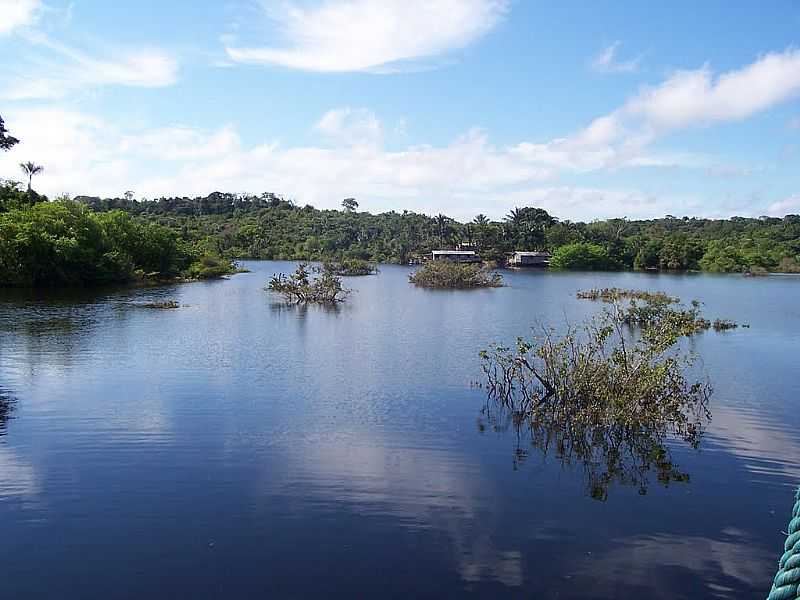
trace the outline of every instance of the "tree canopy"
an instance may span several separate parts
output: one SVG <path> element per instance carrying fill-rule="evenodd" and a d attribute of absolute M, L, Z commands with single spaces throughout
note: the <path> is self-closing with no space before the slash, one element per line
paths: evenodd
<path fill-rule="evenodd" d="M 0 116 L 0 150 L 6 151 L 10 149 L 20 141 L 11 135 L 7 130 L 2 116 Z"/>
<path fill-rule="evenodd" d="M 547 250 L 554 254 L 554 265 L 571 269 L 644 269 L 737 272 L 758 269 L 773 271 L 800 271 L 800 216 L 712 219 L 666 217 L 648 220 L 607 219 L 584 223 L 558 219 L 539 207 L 518 207 L 504 219 L 496 222 L 481 214 L 465 224 L 443 214 L 432 216 L 406 211 L 375 214 L 345 210 L 323 210 L 296 204 L 269 192 L 258 196 L 216 192 L 204 197 L 163 198 L 137 201 L 131 197 L 108 199 L 81 196 L 77 199 L 99 212 L 121 209 L 173 229 L 190 241 L 208 240 L 221 255 L 237 258 L 312 260 L 355 258 L 376 262 L 404 263 L 427 255 L 435 248 L 457 248 L 461 243 L 473 247 L 483 259 L 502 263 L 509 253 L 519 250 Z"/>

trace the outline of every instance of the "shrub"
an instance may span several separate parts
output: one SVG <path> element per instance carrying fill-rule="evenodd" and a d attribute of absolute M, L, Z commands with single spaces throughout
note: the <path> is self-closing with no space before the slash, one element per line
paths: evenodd
<path fill-rule="evenodd" d="M 283 274 L 273 275 L 267 286 L 267 290 L 283 295 L 286 300 L 297 303 L 335 304 L 343 301 L 350 292 L 342 286 L 340 277 L 328 269 L 324 268 L 317 270 L 317 277 L 312 277 L 306 263 L 301 263 L 293 274 L 289 276 Z"/>
<path fill-rule="evenodd" d="M 215 256 L 209 255 L 204 255 L 190 266 L 186 273 L 187 277 L 194 279 L 213 279 L 222 277 L 236 272 L 236 268 L 232 261 Z"/>
<path fill-rule="evenodd" d="M 488 267 L 477 264 L 464 264 L 445 261 L 429 261 L 409 277 L 410 282 L 420 287 L 460 289 L 494 287 L 501 287 L 503 283 L 502 276 Z"/>
<path fill-rule="evenodd" d="M 375 274 L 378 269 L 374 264 L 362 259 L 356 258 L 344 258 L 343 260 L 326 262 L 323 265 L 323 269 L 327 270 L 339 276 L 365 276 Z"/>
<path fill-rule="evenodd" d="M 533 446 L 545 452 L 552 450 L 563 463 L 582 465 L 588 478 L 588 492 L 595 499 L 605 499 L 611 482 L 639 485 L 639 493 L 647 493 L 648 472 L 655 471 L 660 482 L 684 481 L 689 477 L 672 464 L 667 438 L 673 437 L 697 447 L 710 414 L 707 408 L 710 388 L 705 382 L 688 380 L 685 374 L 695 358 L 679 349 L 678 340 L 688 334 L 670 309 L 660 310 L 633 335 L 626 326 L 625 313 L 615 304 L 581 326 L 569 328 L 562 337 L 545 327 L 530 340 L 519 338 L 514 348 L 496 345 L 481 353 L 491 403 L 487 403 L 487 412 L 498 411 L 506 414 L 521 438 L 527 436 Z"/>

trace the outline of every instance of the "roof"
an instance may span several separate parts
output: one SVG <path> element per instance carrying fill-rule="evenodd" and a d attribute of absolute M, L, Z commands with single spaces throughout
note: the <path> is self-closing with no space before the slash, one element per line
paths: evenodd
<path fill-rule="evenodd" d="M 521 256 L 550 256 L 550 252 L 540 251 L 515 251 L 514 254 Z"/>
<path fill-rule="evenodd" d="M 439 254 L 440 255 L 476 255 L 475 251 L 455 250 L 434 250 L 433 253 L 435 255 Z"/>

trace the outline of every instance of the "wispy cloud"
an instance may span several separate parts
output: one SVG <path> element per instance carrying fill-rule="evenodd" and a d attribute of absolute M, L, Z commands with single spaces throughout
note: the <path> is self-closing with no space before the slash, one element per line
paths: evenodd
<path fill-rule="evenodd" d="M 334 142 L 350 146 L 355 145 L 378 145 L 383 139 L 383 127 L 374 113 L 366 109 L 355 109 L 347 107 L 338 109 L 333 109 L 324 114 L 316 124 L 315 129 Z"/>
<path fill-rule="evenodd" d="M 768 208 L 768 214 L 776 216 L 783 216 L 787 214 L 800 214 L 800 195 L 794 195 L 771 204 Z"/>
<path fill-rule="evenodd" d="M 743 67 L 716 76 L 708 65 L 694 70 L 677 71 L 657 86 L 645 87 L 616 110 L 595 119 L 587 126 L 572 135 L 543 143 L 521 143 L 517 149 L 530 160 L 558 168 L 584 171 L 640 165 L 648 147 L 658 139 L 677 131 L 746 119 L 800 95 L 800 50 L 790 48 L 782 52 L 770 53 Z"/>
<path fill-rule="evenodd" d="M 43 191 L 117 195 L 130 188 L 145 196 L 206 194 L 216 189 L 257 192 L 269 190 L 324 207 L 337 206 L 342 197 L 357 196 L 366 209 L 381 210 L 399 207 L 428 212 L 440 211 L 467 218 L 476 208 L 496 216 L 515 204 L 534 202 L 564 218 L 590 218 L 602 216 L 652 217 L 668 213 L 719 216 L 734 214 L 774 214 L 794 209 L 796 198 L 732 199 L 725 205 L 690 195 L 661 194 L 618 186 L 569 185 L 570 175 L 592 171 L 611 172 L 623 168 L 680 166 L 706 170 L 708 175 L 746 175 L 748 171 L 726 166 L 712 157 L 678 153 L 662 154 L 652 150 L 654 142 L 677 131 L 744 119 L 769 109 L 800 94 L 800 51 L 792 49 L 762 56 L 741 68 L 715 75 L 708 66 L 672 74 L 658 85 L 643 88 L 614 110 L 570 135 L 542 142 L 526 141 L 497 147 L 483 130 L 473 128 L 445 145 L 408 145 L 400 149 L 384 147 L 384 137 L 393 135 L 370 109 L 341 107 L 328 111 L 309 126 L 324 139 L 315 144 L 285 146 L 275 139 L 247 145 L 231 125 L 207 130 L 183 126 L 121 131 L 113 125 L 86 114 L 55 108 L 19 108 L 2 113 L 22 143 L 0 157 L 0 177 L 16 177 L 19 161 L 34 155 L 47 169 L 39 181 Z"/>
<path fill-rule="evenodd" d="M 273 9 L 268 13 L 285 39 L 284 46 L 226 46 L 227 55 L 234 61 L 266 64 L 311 71 L 338 72 L 398 69 L 400 64 L 436 57 L 468 45 L 494 28 L 507 12 L 510 0 L 327 0 L 310 10 L 291 3 L 284 4 L 282 9 Z"/>
<path fill-rule="evenodd" d="M 0 0 L 0 35 L 7 34 L 18 28 L 30 25 L 35 22 L 42 7 L 41 0 Z"/>
<path fill-rule="evenodd" d="M 601 73 L 629 73 L 637 71 L 639 69 L 642 57 L 640 56 L 625 60 L 618 59 L 617 53 L 621 45 L 621 41 L 617 41 L 603 49 L 596 57 L 591 60 L 590 65 L 594 71 Z"/>
<path fill-rule="evenodd" d="M 0 98 L 12 100 L 61 98 L 72 92 L 112 85 L 135 87 L 164 87 L 172 84 L 177 80 L 178 60 L 163 51 L 155 49 L 113 50 L 108 57 L 98 58 L 80 50 L 55 41 L 39 33 L 25 36 L 28 42 L 46 54 L 31 60 L 30 64 L 20 65 L 5 76 L 7 81 L 0 93 Z"/>

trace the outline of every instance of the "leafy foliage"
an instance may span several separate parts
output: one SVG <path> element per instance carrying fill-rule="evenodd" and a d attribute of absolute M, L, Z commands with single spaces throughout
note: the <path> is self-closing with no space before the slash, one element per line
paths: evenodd
<path fill-rule="evenodd" d="M 326 267 L 316 270 L 317 276 L 313 277 L 306 263 L 301 263 L 293 274 L 289 276 L 282 274 L 273 275 L 267 286 L 268 290 L 283 295 L 287 301 L 305 304 L 309 303 L 326 304 L 335 304 L 343 301 L 350 292 L 342 286 L 340 277 Z"/>
<path fill-rule="evenodd" d="M 324 261 L 324 269 L 333 273 L 339 276 L 365 276 L 375 274 L 378 270 L 376 265 L 364 260 L 356 258 L 346 258 L 339 261 Z"/>
<path fill-rule="evenodd" d="M 410 282 L 420 287 L 460 289 L 494 287 L 501 287 L 503 283 L 502 275 L 485 266 L 478 264 L 464 264 L 441 260 L 427 262 L 409 277 Z"/>
<path fill-rule="evenodd" d="M 640 493 L 647 493 L 648 473 L 654 470 L 661 484 L 686 480 L 689 475 L 680 471 L 671 460 L 667 439 L 672 436 L 697 448 L 709 415 L 708 409 L 709 385 L 700 381 L 690 383 L 685 374 L 693 362 L 693 356 L 680 351 L 678 340 L 687 334 L 673 308 L 656 311 L 657 316 L 641 325 L 635 336 L 627 329 L 626 310 L 615 301 L 611 306 L 580 327 L 569 327 L 563 336 L 557 336 L 552 329 L 543 328 L 530 340 L 519 338 L 515 348 L 496 346 L 481 353 L 489 392 L 488 414 L 497 422 L 497 413 L 504 414 L 520 435 L 527 434 L 533 447 L 546 451 L 553 449 L 561 462 L 582 465 L 587 473 L 589 494 L 595 499 L 605 499 L 612 482 L 638 485 Z"/>
<path fill-rule="evenodd" d="M 0 115 L 0 150 L 6 151 L 11 149 L 15 145 L 20 141 L 11 135 L 6 128 L 3 118 Z"/>
<path fill-rule="evenodd" d="M 406 211 L 377 214 L 356 211 L 351 203 L 340 211 L 301 207 L 270 193 L 252 196 L 216 192 L 203 198 L 164 198 L 153 200 L 78 198 L 97 211 L 122 209 L 178 230 L 182 236 L 193 241 L 212 240 L 215 251 L 227 257 L 300 260 L 338 260 L 351 257 L 376 262 L 404 263 L 426 256 L 434 249 L 470 243 L 484 259 L 502 262 L 508 253 L 518 250 L 550 250 L 554 255 L 554 265 L 566 269 L 648 269 L 738 272 L 758 266 L 769 271 L 800 272 L 800 216 L 748 218 L 735 217 L 727 220 L 665 217 L 661 219 L 634 221 L 615 219 L 585 223 L 558 220 L 538 207 L 517 207 L 505 220 L 492 222 L 482 214 L 469 223 L 460 223 L 444 214 L 433 217 Z"/>
<path fill-rule="evenodd" d="M 187 268 L 193 274 L 199 270 L 201 275 L 211 276 L 209 261 L 214 261 L 215 275 L 232 270 L 230 261 L 205 257 L 202 246 L 193 246 L 180 239 L 176 232 L 166 227 L 136 218 L 123 211 L 94 213 L 84 205 L 69 201 L 54 201 L 21 206 L 0 214 L 0 286 L 41 286 L 92 285 L 129 281 L 138 277 L 174 278 L 181 275 Z"/>
<path fill-rule="evenodd" d="M 735 329 L 739 326 L 736 322 L 725 319 L 717 319 L 712 322 L 701 315 L 701 302 L 693 300 L 688 307 L 682 305 L 680 298 L 669 296 L 662 292 L 653 292 L 638 290 L 628 290 L 616 288 L 604 288 L 577 292 L 578 299 L 600 300 L 613 305 L 619 312 L 619 317 L 625 324 L 640 327 L 648 327 L 657 325 L 668 328 L 682 336 L 689 336 L 712 328 L 716 331 Z"/>
<path fill-rule="evenodd" d="M 551 267 L 558 269 L 579 270 L 609 270 L 612 266 L 607 250 L 601 246 L 596 244 L 585 242 L 576 242 L 559 247 L 554 253 L 550 262 Z"/>

